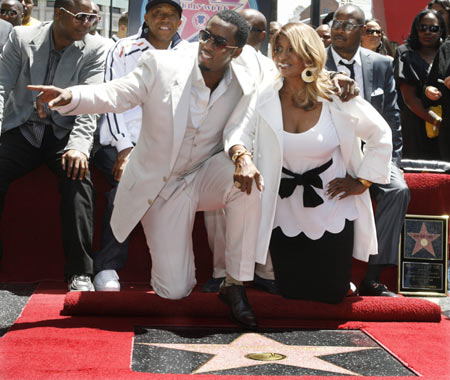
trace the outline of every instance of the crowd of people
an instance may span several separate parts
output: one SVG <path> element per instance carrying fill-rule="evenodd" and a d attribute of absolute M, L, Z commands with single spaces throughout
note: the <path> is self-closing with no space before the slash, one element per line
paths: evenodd
<path fill-rule="evenodd" d="M 126 37 L 127 16 L 122 16 L 118 34 L 107 41 L 96 32 L 100 9 L 92 0 L 55 0 L 53 22 L 41 22 L 31 18 L 31 0 L 2 0 L 0 11 L 0 44 L 4 44 L 0 60 L 0 213 L 10 183 L 44 163 L 58 176 L 66 279 L 70 291 L 120 291 L 119 271 L 127 261 L 129 235 L 138 223 L 142 224 L 152 262 L 151 286 L 160 297 L 178 299 L 188 296 L 196 285 L 192 230 L 196 211 L 204 211 L 214 270 L 203 291 L 216 293 L 230 308 L 232 319 L 246 328 L 255 329 L 258 323 L 246 295 L 245 282 L 254 281 L 255 286 L 284 297 L 336 303 L 355 293 L 366 296 L 398 296 L 379 281 L 384 267 L 398 264 L 399 238 L 411 194 L 402 173 L 402 157 L 447 160 L 450 136 L 445 126 L 448 107 L 450 43 L 446 42 L 450 7 L 447 0 L 434 0 L 414 19 L 407 42 L 395 50 L 376 19 L 367 20 L 362 10 L 353 4 L 341 5 L 317 31 L 304 23 L 270 24 L 259 10 L 222 11 L 211 17 L 195 44 L 184 41 L 178 33 L 183 11 L 179 0 L 148 0 L 142 25 L 136 35 Z M 104 215 L 100 251 L 92 252 L 94 191 L 88 163 L 97 166 L 111 186 Z M 359 290 L 351 282 L 352 257 L 369 263 Z M 267 57 L 260 50 L 267 35 L 270 44 Z"/>

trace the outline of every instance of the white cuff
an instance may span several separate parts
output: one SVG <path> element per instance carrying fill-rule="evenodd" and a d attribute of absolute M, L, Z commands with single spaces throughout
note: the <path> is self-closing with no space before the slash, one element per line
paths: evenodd
<path fill-rule="evenodd" d="M 72 98 L 70 102 L 66 105 L 57 107 L 53 107 L 53 111 L 54 110 L 58 111 L 61 115 L 68 115 L 75 114 L 77 113 L 72 113 L 77 107 L 79 105 L 81 98 L 80 92 L 76 89 L 72 87 L 67 89 L 71 92 L 72 96 Z"/>

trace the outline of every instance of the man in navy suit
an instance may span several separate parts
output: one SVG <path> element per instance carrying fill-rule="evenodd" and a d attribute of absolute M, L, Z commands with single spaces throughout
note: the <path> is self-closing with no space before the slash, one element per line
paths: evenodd
<path fill-rule="evenodd" d="M 341 7 L 335 12 L 331 29 L 331 44 L 327 52 L 328 57 L 326 65 L 327 70 L 346 72 L 351 78 L 355 79 L 361 91 L 361 95 L 376 108 L 389 124 L 392 130 L 393 145 L 391 177 L 390 185 L 368 184 L 372 198 L 376 201 L 376 211 L 375 216 L 379 249 L 378 254 L 370 257 L 367 272 L 359 290 L 360 295 L 379 296 L 396 296 L 396 294 L 388 290 L 386 286 L 380 283 L 379 276 L 386 265 L 398 265 L 398 250 L 400 234 L 410 198 L 410 193 L 399 167 L 402 155 L 402 138 L 399 112 L 392 65 L 392 59 L 360 47 L 361 34 L 364 30 L 365 15 L 361 9 L 354 5 L 348 4 Z"/>

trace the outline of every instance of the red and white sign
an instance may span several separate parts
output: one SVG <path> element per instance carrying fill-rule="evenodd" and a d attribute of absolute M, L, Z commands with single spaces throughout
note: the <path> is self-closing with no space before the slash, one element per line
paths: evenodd
<path fill-rule="evenodd" d="M 220 11 L 228 9 L 231 10 L 237 10 L 245 8 L 250 8 L 249 0 L 181 0 L 181 5 L 183 9 L 182 20 L 182 24 L 178 31 L 183 39 L 190 40 L 194 40 L 200 30 L 204 29 L 210 17 Z"/>

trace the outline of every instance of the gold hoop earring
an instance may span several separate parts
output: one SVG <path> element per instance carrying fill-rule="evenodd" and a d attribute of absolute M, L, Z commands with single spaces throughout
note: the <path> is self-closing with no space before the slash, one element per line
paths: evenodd
<path fill-rule="evenodd" d="M 306 68 L 302 71 L 301 76 L 303 81 L 307 83 L 310 83 L 314 81 L 314 78 L 311 70 Z"/>

